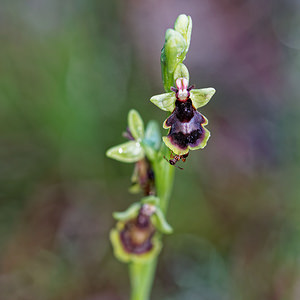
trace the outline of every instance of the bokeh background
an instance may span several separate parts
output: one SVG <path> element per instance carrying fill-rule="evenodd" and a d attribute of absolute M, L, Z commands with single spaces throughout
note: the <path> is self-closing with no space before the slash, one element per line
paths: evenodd
<path fill-rule="evenodd" d="M 121 134 L 126 127 L 128 110 L 135 107 L 147 123 L 151 118 L 163 122 L 165 115 L 149 102 L 150 96 L 163 92 L 160 71 L 160 50 L 163 44 L 165 30 L 171 27 L 179 13 L 192 15 L 193 29 L 191 47 L 185 62 L 190 71 L 191 82 L 199 88 L 212 86 L 218 91 L 209 104 L 200 111 L 210 120 L 208 127 L 213 134 L 205 150 L 192 152 L 183 171 L 176 170 L 175 186 L 167 218 L 176 231 L 173 235 L 165 237 L 165 245 L 160 258 L 152 298 L 162 300 L 263 300 L 300 299 L 300 181 L 300 121 L 300 2 L 296 0 L 150 0 L 144 1 L 60 0 L 1 0 L 0 12 L 0 300 L 127 300 L 129 292 L 127 266 L 118 262 L 113 256 L 108 237 L 110 228 L 114 225 L 111 212 L 123 210 L 140 198 L 127 193 L 133 165 L 119 163 L 105 157 L 106 149 L 124 141 Z"/>

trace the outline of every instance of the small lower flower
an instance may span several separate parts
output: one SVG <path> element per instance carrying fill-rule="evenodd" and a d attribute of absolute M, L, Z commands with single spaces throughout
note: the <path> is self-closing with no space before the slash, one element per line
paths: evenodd
<path fill-rule="evenodd" d="M 158 206 L 156 206 L 154 202 L 159 202 L 158 197 L 150 196 L 143 198 L 142 203 L 136 203 L 132 205 L 124 212 L 114 214 L 115 218 L 119 220 L 115 228 L 111 230 L 110 236 L 115 255 L 118 259 L 124 262 L 130 262 L 137 261 L 141 262 L 146 261 L 158 255 L 161 249 L 160 232 L 169 233 L 173 230 L 171 228 L 166 221 L 162 213 Z"/>

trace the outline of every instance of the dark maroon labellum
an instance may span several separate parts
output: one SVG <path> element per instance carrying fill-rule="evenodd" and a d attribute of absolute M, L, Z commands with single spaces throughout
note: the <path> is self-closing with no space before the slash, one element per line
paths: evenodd
<path fill-rule="evenodd" d="M 145 253 L 151 250 L 153 246 L 151 239 L 155 233 L 155 228 L 151 222 L 150 216 L 144 213 L 143 213 L 142 208 L 137 218 L 128 221 L 125 225 L 124 229 L 121 231 L 120 236 L 123 245 L 126 251 L 130 253 L 141 254 Z"/>
<path fill-rule="evenodd" d="M 205 123 L 205 119 L 203 117 L 193 106 L 192 102 L 190 98 L 185 101 L 176 100 L 175 105 L 175 109 L 165 123 L 166 127 L 171 127 L 169 132 L 168 137 L 171 143 L 179 149 L 184 150 L 188 148 L 188 146 L 193 147 L 197 147 L 203 140 L 204 136 L 204 132 L 202 124 Z"/>

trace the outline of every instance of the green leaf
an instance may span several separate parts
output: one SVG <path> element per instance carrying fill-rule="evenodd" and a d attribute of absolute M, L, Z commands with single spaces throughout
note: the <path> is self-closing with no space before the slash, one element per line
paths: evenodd
<path fill-rule="evenodd" d="M 192 89 L 190 92 L 190 97 L 194 106 L 196 109 L 205 105 L 210 101 L 211 97 L 215 94 L 216 90 L 213 88 L 205 88 L 201 89 Z"/>
<path fill-rule="evenodd" d="M 157 207 L 155 212 L 153 216 L 154 222 L 155 220 L 155 225 L 158 229 L 160 231 L 163 233 L 168 234 L 172 233 L 173 231 L 172 227 L 170 226 L 166 220 L 164 215 L 160 208 Z"/>
<path fill-rule="evenodd" d="M 182 63 L 180 63 L 176 68 L 174 74 L 174 81 L 175 81 L 179 78 L 186 78 L 188 81 L 189 83 L 189 72 L 186 66 Z"/>
<path fill-rule="evenodd" d="M 133 109 L 129 111 L 128 118 L 128 125 L 131 133 L 133 137 L 137 140 L 142 139 L 144 136 L 144 124 L 142 119 L 140 115 L 136 110 Z"/>
<path fill-rule="evenodd" d="M 135 141 L 128 141 L 128 142 L 115 146 L 107 150 L 106 155 L 111 158 L 122 162 L 131 163 L 136 162 L 144 158 L 145 154 L 143 149 L 140 143 Z"/>
<path fill-rule="evenodd" d="M 150 101 L 162 110 L 167 111 L 173 112 L 175 105 L 176 97 L 174 92 L 169 92 L 171 93 L 166 93 L 158 95 L 151 97 Z"/>
<path fill-rule="evenodd" d="M 174 27 L 175 30 L 181 34 L 184 38 L 186 42 L 186 46 L 185 53 L 186 54 L 189 48 L 191 38 L 192 26 L 192 20 L 190 16 L 186 16 L 185 14 L 180 14 L 182 15 L 179 15 L 175 22 Z"/>
<path fill-rule="evenodd" d="M 146 128 L 144 140 L 144 144 L 145 143 L 150 146 L 156 150 L 159 150 L 161 142 L 161 137 L 160 128 L 157 122 L 152 120 L 148 123 L 148 124 Z"/>
<path fill-rule="evenodd" d="M 128 209 L 123 212 L 115 212 L 114 211 L 113 216 L 116 220 L 123 221 L 129 220 L 134 218 L 137 216 L 140 209 L 141 208 L 141 204 L 139 203 L 134 203 L 128 207 Z"/>

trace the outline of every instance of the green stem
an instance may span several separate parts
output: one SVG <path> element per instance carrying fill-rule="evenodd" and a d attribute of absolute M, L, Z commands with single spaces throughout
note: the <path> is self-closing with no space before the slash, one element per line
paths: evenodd
<path fill-rule="evenodd" d="M 131 281 L 131 300 L 147 300 L 149 299 L 155 272 L 157 262 L 157 258 L 155 258 L 145 263 L 136 263 L 134 262 L 129 265 L 129 269 Z"/>
<path fill-rule="evenodd" d="M 157 195 L 160 199 L 160 205 L 163 212 L 166 213 L 173 185 L 174 176 L 174 172 L 175 168 L 168 163 L 163 157 L 169 157 L 170 150 L 163 144 L 160 152 L 157 159 L 153 163 L 153 167 L 155 175 L 155 183 Z M 134 262 L 130 264 L 129 268 L 130 272 L 131 284 L 131 300 L 149 300 L 155 272 L 156 267 L 157 263 L 157 257 L 145 263 L 140 263 Z"/>
<path fill-rule="evenodd" d="M 155 174 L 155 184 L 157 192 L 157 194 L 160 199 L 160 206 L 163 212 L 166 214 L 168 206 L 168 204 L 171 194 L 173 186 L 174 175 L 175 167 L 170 164 L 166 161 L 164 157 L 168 158 L 170 156 L 170 152 L 172 152 L 164 145 L 166 144 L 162 144 L 162 147 L 159 156 L 159 160 L 155 161 L 153 165 Z"/>

